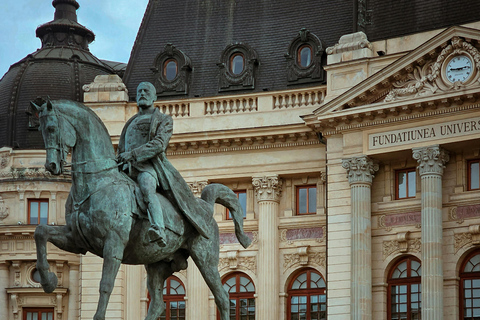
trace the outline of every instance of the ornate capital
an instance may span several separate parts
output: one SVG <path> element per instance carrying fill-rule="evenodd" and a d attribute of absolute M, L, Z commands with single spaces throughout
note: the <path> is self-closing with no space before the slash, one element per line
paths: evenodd
<path fill-rule="evenodd" d="M 374 177 L 374 173 L 379 170 L 379 164 L 375 161 L 366 156 L 362 156 L 358 157 L 354 157 L 342 160 L 342 167 L 347 170 L 347 176 L 350 184 L 359 183 L 364 183 L 371 184 Z"/>
<path fill-rule="evenodd" d="M 200 197 L 203 190 L 208 184 L 208 181 L 196 181 L 192 182 L 187 182 L 188 185 L 195 197 Z"/>
<path fill-rule="evenodd" d="M 446 164 L 449 160 L 449 155 L 447 151 L 439 147 L 439 145 L 434 145 L 434 146 L 415 148 L 412 149 L 413 153 L 413 158 L 417 160 L 418 164 L 418 169 L 421 176 L 429 174 L 432 175 L 442 175 Z"/>
<path fill-rule="evenodd" d="M 282 185 L 282 180 L 279 179 L 277 175 L 272 176 L 256 177 L 252 177 L 252 183 L 256 191 L 257 201 L 274 201 L 278 202 L 280 198 Z"/>

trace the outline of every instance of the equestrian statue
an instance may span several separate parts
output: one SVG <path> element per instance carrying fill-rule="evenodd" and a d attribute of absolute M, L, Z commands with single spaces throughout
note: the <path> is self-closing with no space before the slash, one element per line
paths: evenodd
<path fill-rule="evenodd" d="M 222 184 L 209 184 L 203 190 L 200 198 L 196 198 L 180 174 L 166 158 L 165 152 L 173 130 L 173 120 L 153 106 L 156 96 L 155 88 L 151 83 L 143 82 L 137 88 L 138 113 L 127 122 L 122 132 L 116 157 L 109 133 L 100 118 L 90 109 L 81 103 L 67 100 L 48 100 L 40 105 L 31 103 L 37 109 L 46 150 L 46 169 L 55 175 L 63 174 L 67 165 L 71 165 L 72 185 L 65 207 L 66 226 L 38 225 L 34 235 L 37 251 L 37 266 L 44 291 L 50 293 L 57 287 L 57 278 L 55 273 L 49 271 L 46 247 L 48 241 L 63 250 L 77 254 L 92 253 L 104 259 L 99 291 L 100 295 L 94 320 L 104 320 L 107 306 L 121 262 L 134 265 L 143 264 L 147 272 L 147 285 L 151 301 L 145 320 L 157 320 L 165 309 L 163 298 L 164 281 L 175 272 L 186 269 L 188 256 L 194 261 L 214 296 L 221 320 L 229 320 L 229 297 L 223 286 L 218 272 L 219 252 L 219 230 L 213 215 L 214 203 L 221 204 L 228 208 L 232 216 L 236 235 L 241 245 L 246 248 L 252 243 L 243 230 L 243 211 L 235 193 Z M 71 164 L 66 163 L 67 153 L 71 151 Z"/>

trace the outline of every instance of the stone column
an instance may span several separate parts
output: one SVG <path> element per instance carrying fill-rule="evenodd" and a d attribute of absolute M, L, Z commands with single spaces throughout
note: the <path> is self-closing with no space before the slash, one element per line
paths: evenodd
<path fill-rule="evenodd" d="M 413 149 L 413 158 L 418 161 L 418 168 L 421 179 L 421 199 L 422 251 L 422 277 L 421 281 L 422 301 L 422 320 L 443 320 L 443 274 L 442 235 L 443 231 L 442 224 L 442 178 L 445 164 L 449 159 L 448 153 L 437 145 L 426 147 Z"/>
<path fill-rule="evenodd" d="M 8 312 L 9 311 L 8 304 L 8 297 L 6 289 L 10 287 L 9 266 L 9 264 L 5 261 L 0 261 L 0 319 L 8 319 L 10 318 Z"/>
<path fill-rule="evenodd" d="M 68 310 L 67 319 L 79 319 L 80 316 L 79 311 L 79 304 L 80 298 L 79 289 L 80 285 L 79 270 L 79 263 L 75 263 L 69 262 L 69 285 L 68 306 Z"/>
<path fill-rule="evenodd" d="M 258 242 L 258 281 L 256 290 L 258 295 L 257 306 L 257 319 L 268 320 L 277 320 L 282 318 L 279 314 L 279 259 L 278 236 L 278 224 L 279 204 L 282 182 L 277 175 L 260 177 L 253 177 L 252 181 L 254 186 L 258 203 L 258 223 L 259 227 Z"/>
<path fill-rule="evenodd" d="M 361 156 L 342 160 L 342 167 L 346 169 L 351 191 L 351 288 L 351 320 L 372 320 L 372 301 L 371 246 L 371 187 L 374 174 L 379 168 L 378 164 L 366 156 Z"/>

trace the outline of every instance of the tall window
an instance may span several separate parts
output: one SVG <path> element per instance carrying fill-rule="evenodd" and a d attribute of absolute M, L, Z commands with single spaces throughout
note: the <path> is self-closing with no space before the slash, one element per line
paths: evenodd
<path fill-rule="evenodd" d="M 163 297 L 166 304 L 166 308 L 159 319 L 162 320 L 186 320 L 185 311 L 186 307 L 185 298 L 185 289 L 182 283 L 176 276 L 171 276 L 164 282 Z"/>
<path fill-rule="evenodd" d="M 235 195 L 236 194 L 242 208 L 243 213 L 243 217 L 246 218 L 246 206 L 247 198 L 246 191 L 244 190 L 240 191 L 234 191 Z M 230 220 L 232 219 L 230 211 L 227 208 L 227 219 Z"/>
<path fill-rule="evenodd" d="M 297 56 L 297 62 L 300 67 L 305 68 L 309 67 L 311 65 L 312 61 L 312 47 L 309 45 L 303 45 L 298 49 Z"/>
<path fill-rule="evenodd" d="M 54 320 L 54 309 L 52 308 L 24 308 L 23 311 L 23 320 Z"/>
<path fill-rule="evenodd" d="M 408 257 L 401 260 L 395 264 L 390 273 L 388 281 L 388 320 L 414 320 L 421 319 L 421 264 L 416 258 Z"/>
<path fill-rule="evenodd" d="M 325 282 L 321 275 L 311 268 L 307 270 L 302 270 L 293 280 L 289 287 L 288 294 L 288 320 L 326 320 L 326 287 Z"/>
<path fill-rule="evenodd" d="M 396 199 L 400 199 L 413 198 L 416 196 L 416 168 L 408 168 L 410 169 L 398 170 L 396 172 Z"/>
<path fill-rule="evenodd" d="M 466 258 L 462 266 L 460 274 L 460 319 L 471 320 L 480 319 L 480 251 L 475 251 Z"/>
<path fill-rule="evenodd" d="M 310 214 L 316 214 L 316 195 L 317 191 L 316 186 L 303 186 L 301 187 L 297 187 L 297 193 L 296 197 L 297 207 L 297 215 Z"/>
<path fill-rule="evenodd" d="M 230 320 L 255 320 L 255 300 L 254 296 L 255 292 L 255 288 L 251 279 L 246 275 L 242 273 L 235 273 L 224 279 L 223 284 L 224 289 L 228 292 L 230 301 Z"/>
<path fill-rule="evenodd" d="M 480 160 L 478 159 L 476 160 L 472 160 L 468 162 L 468 190 L 476 190 L 480 189 Z"/>
<path fill-rule="evenodd" d="M 42 224 L 47 224 L 48 222 L 48 199 L 29 199 L 28 202 L 28 224 L 35 224 L 33 225 Z"/>

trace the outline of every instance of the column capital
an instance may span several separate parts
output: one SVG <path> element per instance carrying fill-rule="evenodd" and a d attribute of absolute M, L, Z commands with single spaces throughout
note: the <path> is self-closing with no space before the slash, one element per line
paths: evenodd
<path fill-rule="evenodd" d="M 198 198 L 200 197 L 203 190 L 209 183 L 208 180 L 203 180 L 201 181 L 193 181 L 187 182 L 187 184 L 194 195 L 194 196 Z"/>
<path fill-rule="evenodd" d="M 276 175 L 269 175 L 271 176 L 255 177 L 252 178 L 252 183 L 256 192 L 257 200 L 258 202 L 263 201 L 274 201 L 279 202 L 281 193 L 282 184 L 282 180 Z"/>
<path fill-rule="evenodd" d="M 368 157 L 369 156 L 361 156 L 344 159 L 342 161 L 342 167 L 347 170 L 347 174 L 348 180 L 350 184 L 361 183 L 371 184 L 374 177 L 374 173 L 379 170 L 379 166 L 378 162 Z"/>
<path fill-rule="evenodd" d="M 414 148 L 412 150 L 413 154 L 413 158 L 417 160 L 418 164 L 417 168 L 418 168 L 420 176 L 427 175 L 443 175 L 445 165 L 449 160 L 449 153 L 438 145 L 433 145 L 433 146 Z"/>

